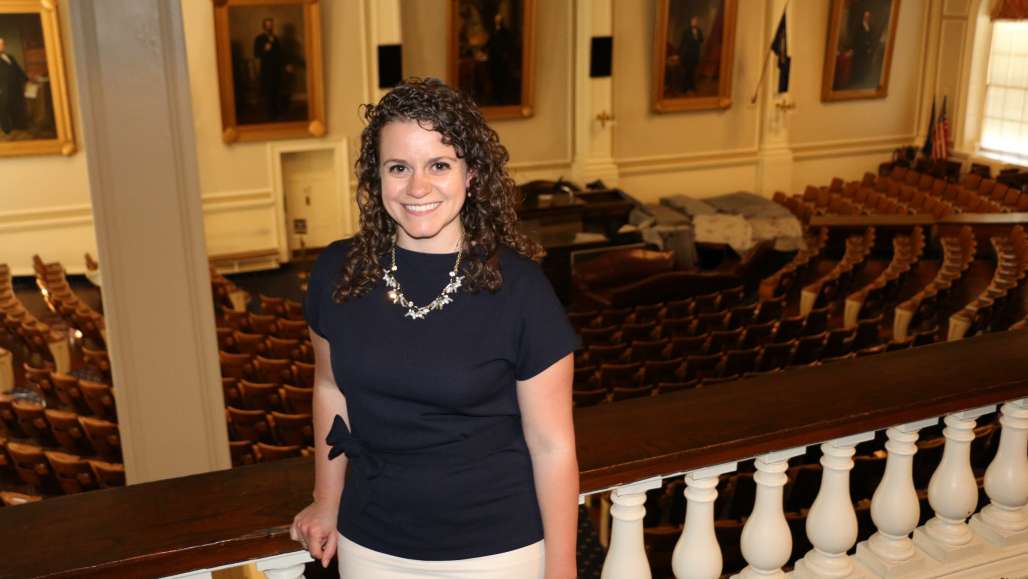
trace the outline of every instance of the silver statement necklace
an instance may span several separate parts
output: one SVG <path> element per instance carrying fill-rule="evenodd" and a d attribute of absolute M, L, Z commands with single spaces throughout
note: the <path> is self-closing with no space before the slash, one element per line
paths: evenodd
<path fill-rule="evenodd" d="M 449 273 L 449 281 L 440 294 L 432 302 L 425 306 L 418 307 L 404 295 L 400 286 L 394 275 L 397 270 L 396 257 L 396 242 L 394 238 L 391 254 L 391 265 L 383 274 L 383 279 L 389 290 L 387 294 L 392 302 L 399 305 L 407 310 L 404 316 L 413 320 L 424 319 L 427 314 L 434 310 L 439 310 L 452 301 L 451 295 L 457 292 L 461 285 L 464 276 L 457 275 L 462 257 L 462 238 L 459 243 L 455 266 Z"/>

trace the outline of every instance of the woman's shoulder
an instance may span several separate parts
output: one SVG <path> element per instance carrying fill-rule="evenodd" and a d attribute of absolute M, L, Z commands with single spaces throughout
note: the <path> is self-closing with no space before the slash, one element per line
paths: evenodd
<path fill-rule="evenodd" d="M 501 246 L 498 252 L 502 277 L 504 286 L 509 284 L 511 288 L 526 289 L 538 288 L 540 283 L 548 281 L 539 263 L 507 246 Z"/>
<path fill-rule="evenodd" d="M 316 258 L 311 270 L 311 275 L 327 275 L 340 269 L 352 244 L 353 238 L 344 238 L 332 242 L 322 250 Z"/>

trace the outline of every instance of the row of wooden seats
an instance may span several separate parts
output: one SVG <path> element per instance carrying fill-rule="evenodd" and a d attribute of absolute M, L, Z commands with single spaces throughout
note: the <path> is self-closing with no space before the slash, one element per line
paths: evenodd
<path fill-rule="evenodd" d="M 314 373 L 314 364 L 302 361 L 296 361 L 285 358 L 269 358 L 259 354 L 241 353 L 234 353 L 219 351 L 219 358 L 222 378 L 230 378 L 247 380 L 260 383 L 287 384 L 304 387 L 313 387 Z"/>
<path fill-rule="evenodd" d="M 604 327 L 629 323 L 659 322 L 671 318 L 685 318 L 701 314 L 723 312 L 739 307 L 745 307 L 745 292 L 742 286 L 726 289 L 688 298 L 622 308 L 610 307 L 597 309 L 593 308 L 584 310 L 574 309 L 568 313 L 568 320 L 578 329 Z"/>
<path fill-rule="evenodd" d="M 269 358 L 289 359 L 294 361 L 313 362 L 313 351 L 308 341 L 294 337 L 281 337 L 218 327 L 217 336 L 219 350 L 230 353 L 239 354 L 262 355 Z"/>
<path fill-rule="evenodd" d="M 875 231 L 874 227 L 868 227 L 863 235 L 856 235 L 848 237 L 845 242 L 845 252 L 841 260 L 829 272 L 801 289 L 800 314 L 806 314 L 815 308 L 824 307 L 846 292 L 857 270 L 864 265 L 874 245 L 875 237 Z"/>
<path fill-rule="evenodd" d="M 261 409 L 243 409 L 226 406 L 226 418 L 229 429 L 229 436 L 231 441 L 245 440 L 255 444 L 259 442 L 289 446 L 313 446 L 313 424 L 311 414 L 292 414 L 274 410 L 268 411 Z"/>
<path fill-rule="evenodd" d="M 904 173 L 902 167 L 886 176 L 879 178 L 878 188 L 886 190 L 892 195 L 907 196 L 916 196 L 918 192 L 928 195 L 932 198 L 946 202 L 954 209 L 953 213 L 997 213 L 1010 210 L 1002 205 L 974 191 L 966 189 L 962 185 L 912 171 Z M 899 175 L 895 177 L 891 174 L 899 172 Z"/>
<path fill-rule="evenodd" d="M 687 354 L 702 354 L 717 353 L 740 346 L 748 348 L 771 342 L 782 342 L 803 336 L 822 332 L 827 329 L 829 310 L 825 308 L 813 311 L 806 316 L 783 317 L 784 309 L 775 309 L 776 316 L 765 322 L 756 317 L 748 307 L 746 318 L 732 316 L 740 310 L 735 310 L 713 319 L 721 323 L 698 327 L 696 319 L 688 318 L 683 320 L 669 319 L 660 328 L 666 332 L 625 341 L 616 339 L 626 336 L 625 332 L 609 334 L 607 340 L 592 339 L 583 341 L 585 349 L 576 356 L 576 364 L 588 364 L 593 361 L 610 361 L 616 359 L 642 361 Z M 767 303 L 783 306 L 784 300 L 780 298 Z M 679 321 L 686 323 L 670 325 Z"/>
<path fill-rule="evenodd" d="M 816 232 L 806 237 L 805 248 L 800 250 L 788 263 L 771 275 L 761 280 L 758 289 L 758 297 L 762 301 L 788 294 L 800 278 L 816 265 L 819 258 L 827 245 L 828 237 L 828 228 L 819 228 Z"/>
<path fill-rule="evenodd" d="M 117 414 L 112 386 L 108 383 L 80 378 L 76 376 L 55 371 L 49 368 L 37 368 L 24 363 L 23 367 L 26 381 L 43 396 L 44 400 L 48 407 L 70 409 L 81 415 L 92 416 L 117 422 Z"/>
<path fill-rule="evenodd" d="M 922 257 L 926 244 L 922 228 L 917 225 L 909 236 L 896 235 L 892 240 L 893 250 L 892 258 L 886 269 L 867 285 L 849 294 L 845 301 L 843 327 L 855 327 L 861 315 L 876 315 L 886 308 L 888 303 L 893 303 L 906 278 Z"/>
<path fill-rule="evenodd" d="M 107 460 L 116 462 L 121 460 L 121 443 L 117 423 L 95 417 L 79 415 L 71 411 L 42 407 L 37 404 L 21 400 L 13 400 L 8 394 L 0 394 L 0 420 L 8 438 L 26 442 L 32 442 L 44 447 L 58 447 L 66 452 L 84 457 L 97 456 Z"/>
<path fill-rule="evenodd" d="M 1018 189 L 981 176 L 975 173 L 967 173 L 957 185 L 919 172 L 901 167 L 894 167 L 888 176 L 891 180 L 898 181 L 925 191 L 931 191 L 942 198 L 955 200 L 957 205 L 965 209 L 975 210 L 975 204 L 985 200 L 990 201 L 999 210 L 991 212 L 1016 211 L 1028 211 L 1028 198 Z"/>
<path fill-rule="evenodd" d="M 1002 324 L 1006 306 L 1011 305 L 1012 293 L 1018 292 L 1023 287 L 1028 266 L 1028 242 L 1023 228 L 1019 225 L 1013 227 L 1008 237 L 991 237 L 991 242 L 997 257 L 997 262 L 993 277 L 988 286 L 970 303 L 949 318 L 948 339 L 955 340 L 984 331 L 1003 328 L 993 328 L 994 322 Z"/>
<path fill-rule="evenodd" d="M 120 486 L 125 484 L 124 465 L 91 458 L 83 458 L 77 455 L 43 448 L 29 443 L 0 440 L 0 467 L 12 469 L 22 482 L 33 487 L 41 494 L 72 494 L 93 489 Z"/>
<path fill-rule="evenodd" d="M 314 447 L 302 447 L 298 445 L 274 445 L 261 442 L 253 443 L 244 439 L 243 441 L 230 441 L 230 454 L 233 467 L 243 466 L 263 462 L 269 462 L 304 456 L 313 456 Z"/>
<path fill-rule="evenodd" d="M 58 262 L 45 263 L 39 255 L 33 255 L 32 260 L 35 273 L 36 283 L 49 309 L 72 327 L 80 331 L 86 341 L 95 349 L 105 348 L 106 334 L 104 317 L 85 302 L 75 293 L 67 279 L 64 267 Z"/>
<path fill-rule="evenodd" d="M 50 326 L 35 317 L 18 298 L 14 291 L 9 266 L 5 264 L 0 264 L 0 310 L 3 316 L 3 325 L 9 334 L 16 337 L 23 346 L 29 356 L 39 361 L 53 361 L 54 357 L 52 348 L 58 348 L 60 343 L 66 340 L 66 335 L 52 330 Z"/>
<path fill-rule="evenodd" d="M 296 386 L 289 384 L 263 383 L 252 382 L 244 379 L 226 377 L 222 379 L 223 394 L 226 406 L 248 409 L 259 409 L 269 412 L 274 410 L 300 414 L 312 414 L 313 387 L 308 386 Z"/>
<path fill-rule="evenodd" d="M 941 266 L 932 281 L 913 296 L 895 307 L 893 319 L 893 335 L 896 340 L 906 338 L 913 328 L 917 330 L 938 326 L 941 322 L 938 318 L 938 312 L 948 301 L 953 290 L 961 281 L 975 259 L 977 251 L 977 242 L 972 229 L 968 226 L 963 226 L 958 234 L 942 237 L 940 243 L 943 249 L 943 258 Z"/>
<path fill-rule="evenodd" d="M 299 316 L 292 314 L 285 316 L 274 314 L 257 313 L 245 311 L 240 312 L 232 310 L 224 310 L 220 327 L 249 333 L 286 338 L 306 339 L 310 336 L 306 331 L 307 326 L 301 312 Z"/>

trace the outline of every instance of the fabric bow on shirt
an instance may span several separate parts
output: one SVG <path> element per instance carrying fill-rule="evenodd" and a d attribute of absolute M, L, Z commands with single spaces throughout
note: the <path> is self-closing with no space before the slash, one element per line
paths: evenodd
<path fill-rule="evenodd" d="M 352 498 L 358 510 L 363 510 L 370 497 L 369 493 L 370 489 L 369 481 L 378 476 L 382 469 L 383 463 L 382 459 L 367 448 L 361 440 L 352 434 L 340 416 L 336 414 L 329 433 L 326 438 L 326 443 L 331 447 L 328 455 L 330 460 L 334 459 L 341 454 L 345 454 L 352 465 L 352 475 L 346 486 L 352 494 Z"/>

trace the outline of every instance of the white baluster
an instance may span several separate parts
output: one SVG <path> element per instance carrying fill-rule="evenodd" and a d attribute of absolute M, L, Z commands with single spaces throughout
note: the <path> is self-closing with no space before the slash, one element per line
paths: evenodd
<path fill-rule="evenodd" d="M 302 579 L 304 576 L 304 568 L 306 563 L 313 561 L 313 559 L 307 551 L 298 551 L 296 552 L 265 558 L 254 562 L 257 570 L 264 573 L 266 579 Z"/>
<path fill-rule="evenodd" d="M 754 477 L 756 493 L 753 511 L 743 527 L 741 539 L 741 551 L 749 566 L 732 578 L 746 579 L 784 577 L 781 567 L 788 561 L 792 548 L 791 532 L 784 514 L 783 501 L 783 488 L 787 481 L 788 460 L 805 452 L 805 446 L 761 455 L 755 460 L 756 470 Z"/>
<path fill-rule="evenodd" d="M 942 460 L 930 479 L 928 490 L 929 502 L 936 514 L 925 525 L 914 530 L 914 543 L 929 555 L 940 561 L 949 561 L 978 554 L 984 547 L 965 522 L 976 508 L 978 499 L 978 486 L 970 463 L 970 445 L 973 439 L 976 419 L 995 410 L 994 405 L 952 414 L 945 417 L 946 427 L 943 432 L 946 439 Z"/>
<path fill-rule="evenodd" d="M 611 506 L 612 523 L 609 549 L 601 572 L 601 579 L 651 579 L 651 573 L 644 546 L 643 521 L 645 510 L 646 491 L 661 487 L 661 477 L 656 477 L 615 488 L 611 494 L 612 508 Z"/>
<path fill-rule="evenodd" d="M 1028 398 L 1006 403 L 1002 407 L 1000 441 L 996 456 L 985 472 L 985 490 L 991 501 L 981 512 L 972 517 L 971 526 L 980 535 L 993 544 L 1003 547 L 1028 541 L 1028 451 Z"/>
<path fill-rule="evenodd" d="M 856 558 L 881 576 L 888 577 L 910 572 L 924 565 L 924 558 L 917 552 L 910 537 L 920 518 L 920 506 L 913 480 L 913 457 L 917 450 L 916 442 L 919 430 L 938 423 L 938 418 L 925 420 L 896 426 L 888 429 L 886 447 L 888 454 L 884 475 L 872 498 L 871 516 L 878 530 L 869 540 L 858 544 Z"/>
<path fill-rule="evenodd" d="M 856 542 L 858 529 L 856 515 L 849 492 L 849 474 L 854 465 L 852 458 L 857 444 L 875 438 L 872 431 L 827 442 L 821 445 L 823 470 L 821 483 L 818 494 L 808 514 L 806 531 L 813 548 L 796 564 L 794 574 L 797 579 L 818 578 L 848 578 L 856 576 L 854 565 L 847 552 Z"/>
<path fill-rule="evenodd" d="M 715 535 L 713 506 L 717 495 L 716 487 L 719 475 L 736 470 L 736 463 L 728 463 L 692 471 L 685 476 L 686 488 L 683 492 L 687 500 L 685 525 L 672 553 L 672 571 L 677 579 L 715 579 L 720 576 L 723 562 L 720 549 Z"/>

